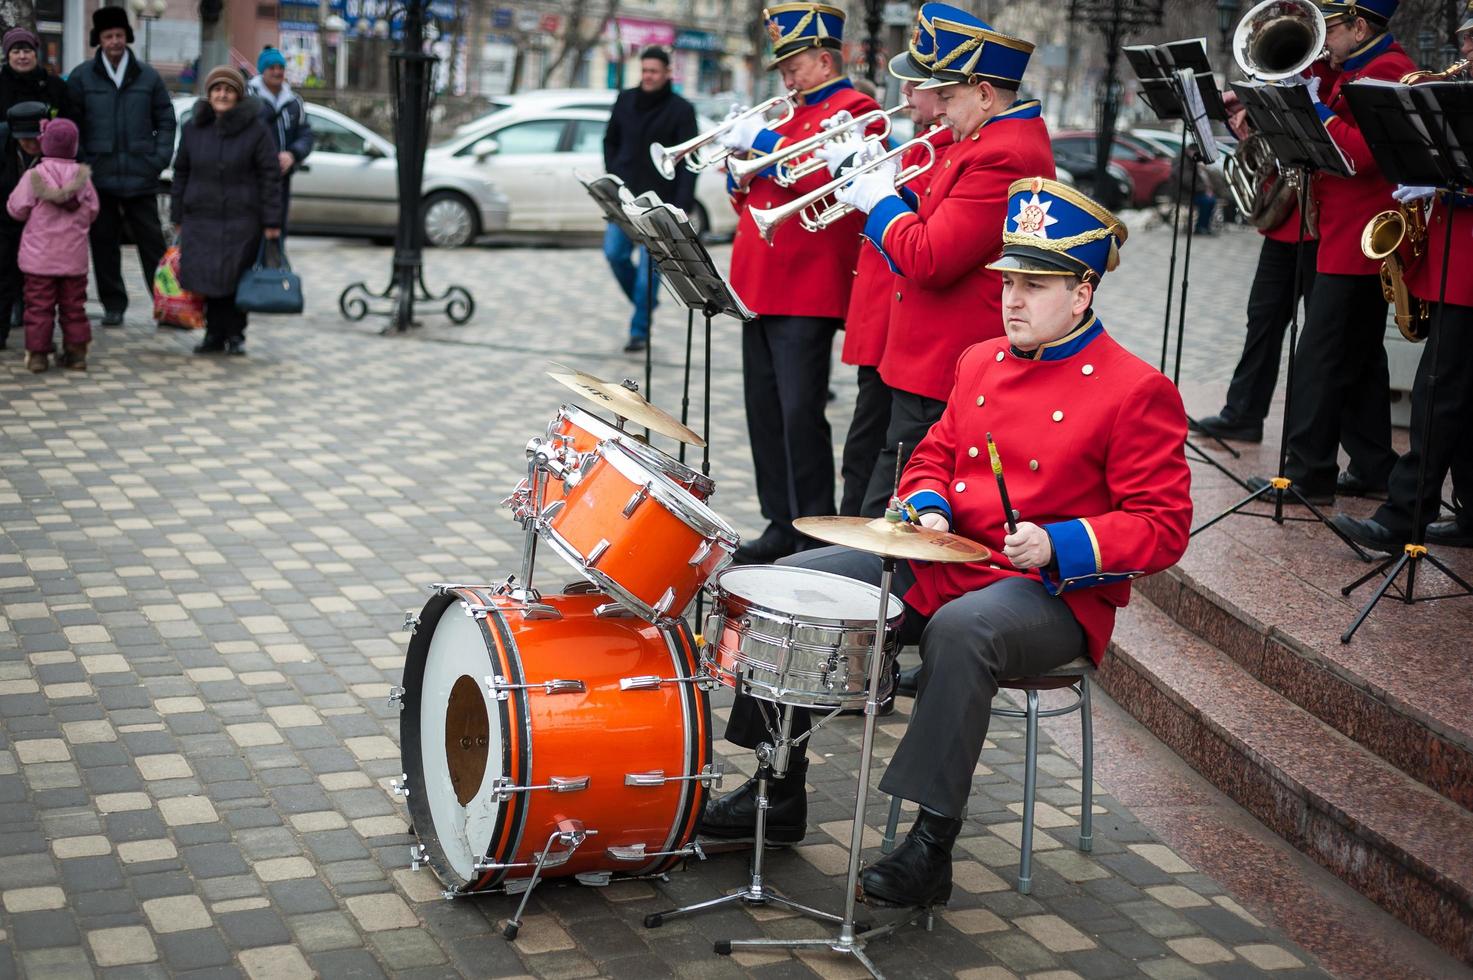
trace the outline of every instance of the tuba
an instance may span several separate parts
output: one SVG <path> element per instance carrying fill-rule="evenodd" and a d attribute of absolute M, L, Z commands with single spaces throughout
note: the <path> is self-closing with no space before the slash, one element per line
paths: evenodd
<path fill-rule="evenodd" d="M 1325 48 L 1326 24 L 1318 5 L 1310 0 L 1264 0 L 1248 11 L 1236 27 L 1231 48 L 1236 62 L 1245 74 L 1260 81 L 1278 81 L 1301 73 L 1322 56 Z"/>
<path fill-rule="evenodd" d="M 1256 132 L 1241 142 L 1236 151 L 1224 160 L 1224 174 L 1234 201 L 1241 213 L 1259 230 L 1269 230 L 1280 225 L 1291 212 L 1298 201 L 1299 177 L 1297 172 L 1281 173 L 1266 138 Z M 1311 236 L 1316 235 L 1316 217 L 1314 203 L 1311 198 L 1307 203 L 1305 222 L 1306 233 Z"/>
<path fill-rule="evenodd" d="M 1428 334 L 1430 315 L 1427 302 L 1411 296 L 1405 284 L 1405 274 L 1411 263 L 1423 257 L 1426 243 L 1426 226 L 1420 206 L 1412 205 L 1384 211 L 1375 215 L 1362 231 L 1361 250 L 1368 258 L 1382 260 L 1380 275 L 1383 295 L 1394 308 L 1394 319 L 1399 330 L 1408 341 L 1415 343 L 1425 340 Z"/>

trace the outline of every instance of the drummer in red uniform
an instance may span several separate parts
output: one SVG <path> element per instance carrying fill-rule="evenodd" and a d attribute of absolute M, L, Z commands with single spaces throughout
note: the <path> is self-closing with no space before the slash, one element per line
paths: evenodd
<path fill-rule="evenodd" d="M 804 230 L 795 220 L 778 227 L 770 245 L 761 238 L 749 209 L 777 207 L 829 182 L 830 176 L 821 168 L 785 188 L 764 171 L 740 191 L 729 181 L 739 218 L 730 268 L 730 285 L 757 317 L 742 327 L 744 397 L 760 508 L 769 525 L 760 536 L 744 543 L 735 555 L 738 562 L 769 562 L 803 546 L 791 526 L 797 517 L 834 514 L 835 486 L 831 430 L 825 417 L 833 337 L 846 314 L 862 216 L 851 216 L 815 233 Z M 785 87 L 798 93 L 799 104 L 788 122 L 769 130 L 760 119 L 746 118 L 721 136 L 722 145 L 739 152 L 771 153 L 787 139 L 800 139 L 817 133 L 823 120 L 844 110 L 856 116 L 879 107 L 844 76 L 841 51 L 844 12 L 822 3 L 781 3 L 763 11 L 775 58 L 768 67 L 779 71 Z"/>
<path fill-rule="evenodd" d="M 1191 518 L 1190 475 L 1183 453 L 1187 418 L 1171 381 L 1114 342 L 1091 309 L 1100 278 L 1115 265 L 1127 231 L 1118 218 L 1072 189 L 1040 177 L 1011 185 L 1002 256 L 991 265 L 1002 275 L 1001 313 L 1006 336 L 972 345 L 957 363 L 944 411 L 906 467 L 900 489 L 907 515 L 927 527 L 952 530 L 993 550 L 991 562 L 962 565 L 898 563 L 893 587 L 907 607 L 899 641 L 919 642 L 923 663 L 913 718 L 879 787 L 883 792 L 919 803 L 921 811 L 904 844 L 861 874 L 866 899 L 876 904 L 921 905 L 944 903 L 951 893 L 951 850 L 960 831 L 999 678 L 1043 672 L 1082 656 L 1102 659 L 1117 609 L 1130 599 L 1130 579 L 1168 568 L 1184 554 Z M 801 840 L 806 819 L 801 747 L 790 760 L 787 778 L 770 786 L 769 840 Z M 795 556 L 784 563 L 833 572 L 878 585 L 882 573 L 879 557 L 845 548 L 824 548 Z M 709 836 L 751 836 L 755 813 L 750 786 L 709 804 L 700 830 Z M 1009 533 L 985 443 L 988 432 L 995 436 L 1017 517 L 1016 531 Z M 727 736 L 735 740 L 751 733 L 734 731 L 740 710 L 734 706 Z"/>

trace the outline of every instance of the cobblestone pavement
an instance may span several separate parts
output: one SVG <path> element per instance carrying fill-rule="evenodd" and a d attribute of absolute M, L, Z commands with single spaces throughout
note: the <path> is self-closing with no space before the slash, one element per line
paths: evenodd
<path fill-rule="evenodd" d="M 150 327 L 138 296 L 125 328 L 98 332 L 91 372 L 28 375 L 13 350 L 0 363 L 0 977 L 339 976 L 853 976 L 853 962 L 830 954 L 713 956 L 713 938 L 822 934 L 815 924 L 765 909 L 734 909 L 642 929 L 647 912 L 720 894 L 745 882 L 745 856 L 724 854 L 658 882 L 539 889 L 515 944 L 498 935 L 512 905 L 502 896 L 444 902 L 431 872 L 408 869 L 412 834 L 388 782 L 400 774 L 398 709 L 386 700 L 404 665 L 403 610 L 420 608 L 429 581 L 494 581 L 512 570 L 520 545 L 499 502 L 522 471 L 521 448 L 565 397 L 540 371 L 553 356 L 603 376 L 636 373 L 637 363 L 618 354 L 622 317 L 599 252 L 522 249 L 431 253 L 430 284 L 457 279 L 475 290 L 481 311 L 470 327 L 432 323 L 405 340 L 342 321 L 332 306 L 341 283 L 386 272 L 388 249 L 304 239 L 294 252 L 312 304 L 308 317 L 253 322 L 247 359 L 190 357 L 194 337 Z M 1092 855 L 1074 849 L 1080 772 L 1066 754 L 1044 740 L 1033 895 L 1016 894 L 1022 761 L 1021 727 L 1000 719 L 983 754 L 957 866 L 958 892 L 931 934 L 912 927 L 870 949 L 894 977 L 1319 975 L 1313 960 L 1156 839 L 1100 787 Z M 772 857 L 768 880 L 797 898 L 831 909 L 840 905 L 860 721 L 846 717 L 815 737 L 809 841 Z M 1199 243 L 1198 308 L 1226 308 L 1194 319 L 1186 367 L 1196 379 L 1220 376 L 1236 352 L 1235 325 L 1256 241 L 1241 235 Z M 732 324 L 716 325 L 712 407 L 714 506 L 745 531 L 756 530 Z M 1127 247 L 1140 273 L 1113 279 L 1101 302 L 1104 319 L 1135 343 L 1159 342 L 1162 235 L 1139 234 Z M 663 310 L 655 400 L 678 407 L 677 317 Z M 877 766 L 891 755 L 905 724 L 906 703 L 878 729 Z M 835 375 L 837 441 L 853 388 L 849 371 Z M 733 769 L 751 771 L 751 757 L 717 742 Z M 867 820 L 878 828 L 887 803 L 878 797 Z M 548 580 L 568 576 L 543 559 Z"/>

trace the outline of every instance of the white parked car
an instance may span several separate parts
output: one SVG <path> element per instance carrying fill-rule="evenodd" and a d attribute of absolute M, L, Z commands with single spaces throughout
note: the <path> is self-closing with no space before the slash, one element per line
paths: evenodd
<path fill-rule="evenodd" d="M 483 127 L 495 114 L 508 109 L 528 110 L 579 109 L 611 110 L 620 90 L 613 89 L 566 88 L 551 88 L 490 97 L 490 107 L 487 112 L 457 127 L 454 135 L 460 136 Z"/>
<path fill-rule="evenodd" d="M 292 178 L 289 227 L 292 232 L 371 237 L 393 237 L 398 219 L 397 168 L 393 144 L 345 115 L 322 105 L 306 103 L 307 113 L 316 138 L 313 152 Z M 507 228 L 510 208 L 507 195 L 490 180 L 488 173 L 472 161 L 454 158 L 427 159 L 422 183 L 425 242 L 438 247 L 458 247 Z M 186 95 L 172 100 L 180 128 L 187 124 L 197 99 Z M 161 175 L 167 191 L 172 169 Z"/>
<path fill-rule="evenodd" d="M 511 107 L 492 115 L 429 151 L 428 159 L 437 164 L 455 161 L 472 165 L 507 195 L 512 205 L 507 231 L 514 234 L 569 233 L 602 233 L 605 224 L 603 216 L 575 175 L 596 176 L 604 173 L 603 140 L 610 113 L 608 109 L 551 109 L 533 105 Z M 696 200 L 689 217 L 699 232 L 729 236 L 736 228 L 736 216 L 728 201 L 724 172 L 714 169 L 698 174 Z"/>

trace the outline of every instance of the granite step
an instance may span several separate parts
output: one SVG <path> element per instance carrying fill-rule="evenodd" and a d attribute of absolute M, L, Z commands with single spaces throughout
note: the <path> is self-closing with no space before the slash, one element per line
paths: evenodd
<path fill-rule="evenodd" d="M 1119 616 L 1111 649 L 1097 679 L 1110 696 L 1197 770 L 1276 833 L 1450 953 L 1473 965 L 1473 814 L 1415 780 L 1262 683 L 1228 655 L 1178 624 L 1138 592 Z"/>
<path fill-rule="evenodd" d="M 1335 588 L 1368 570 L 1334 540 L 1303 540 L 1303 528 L 1281 535 L 1240 536 L 1212 530 L 1174 568 L 1136 583 L 1135 594 L 1147 597 L 1174 620 L 1221 651 L 1255 679 L 1466 810 L 1473 811 L 1473 649 L 1473 602 L 1444 602 L 1408 606 L 1388 595 L 1348 646 L 1339 638 L 1371 591 L 1369 585 L 1347 599 Z M 1430 574 L 1419 581 L 1419 594 L 1444 590 L 1441 575 Z M 1248 535 L 1260 529 L 1260 522 L 1249 522 Z"/>

